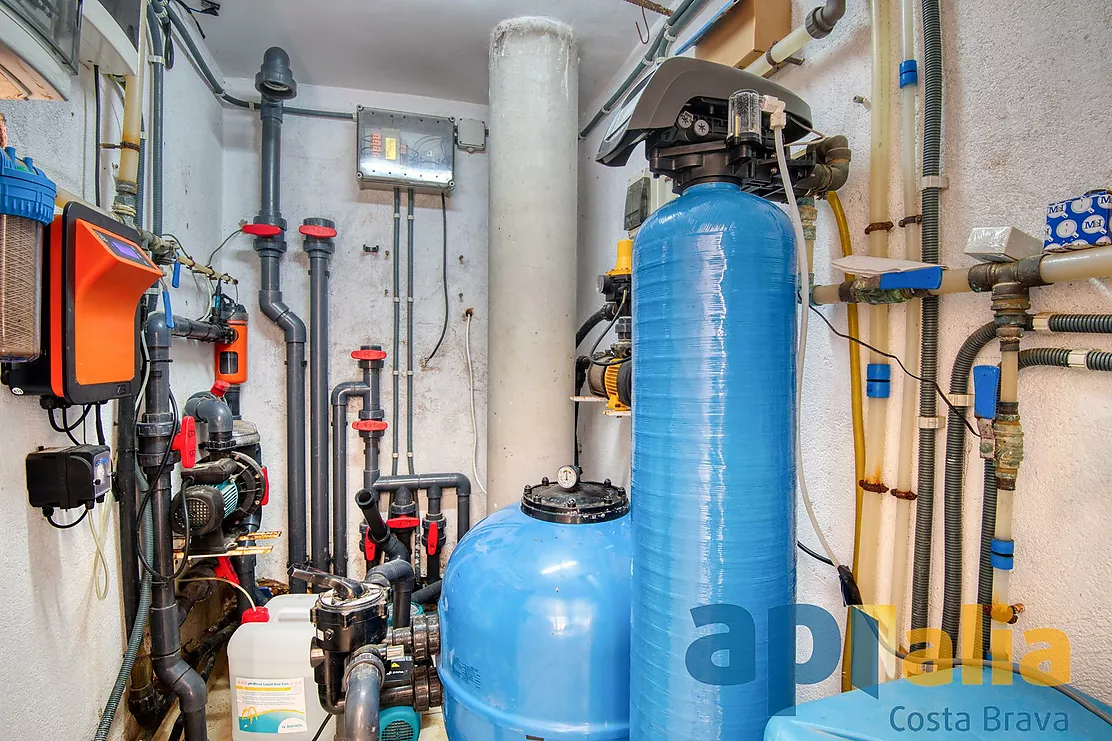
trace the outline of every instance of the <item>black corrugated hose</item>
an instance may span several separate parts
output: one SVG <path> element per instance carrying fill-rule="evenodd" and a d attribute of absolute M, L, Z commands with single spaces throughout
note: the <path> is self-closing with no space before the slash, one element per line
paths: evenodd
<path fill-rule="evenodd" d="M 929 602 L 935 473 L 936 430 L 920 427 L 918 438 L 918 458 L 916 518 L 912 595 L 911 624 L 913 630 L 927 628 Z M 940 19 L 940 0 L 922 0 L 924 79 L 923 178 L 940 175 L 942 121 L 943 117 L 943 73 Z M 920 368 L 921 375 L 919 413 L 921 418 L 934 418 L 937 413 L 936 389 L 939 318 L 938 296 L 927 296 L 922 301 Z M 939 263 L 939 188 L 933 183 L 921 191 L 922 258 L 924 262 Z"/>
<path fill-rule="evenodd" d="M 1052 348 L 1035 348 L 1021 351 L 1019 355 L 1019 368 L 1038 366 L 1069 367 L 1069 356 L 1073 351 L 1068 349 Z M 1112 352 L 1089 351 L 1086 356 L 1086 367 L 1091 370 L 1112 372 Z M 1112 321 L 1112 317 L 1103 317 L 1093 316 L 1092 319 L 1104 318 Z"/>
<path fill-rule="evenodd" d="M 956 650 L 960 623 L 962 568 L 961 558 L 963 486 L 964 482 L 966 429 L 965 406 L 955 399 L 955 407 L 963 413 L 953 412 L 948 416 L 946 438 L 945 487 L 945 560 L 942 629 L 950 638 L 952 651 Z M 980 351 L 996 337 L 995 322 L 988 322 L 976 330 L 968 337 L 959 350 L 952 369 L 949 390 L 950 397 L 968 394 L 969 382 L 973 364 Z M 927 581 L 920 586 L 918 569 L 915 574 L 914 588 L 922 586 L 929 591 L 930 537 L 929 529 L 926 534 Z M 919 566 L 920 521 L 916 522 L 916 565 Z M 925 628 L 927 602 L 924 598 L 922 606 L 924 612 L 923 620 Z"/>
<path fill-rule="evenodd" d="M 1112 333 L 1112 315 L 1062 314 L 1052 314 L 1048 321 L 1050 331 L 1055 332 L 1090 333 Z"/>
<path fill-rule="evenodd" d="M 991 546 L 995 533 L 997 501 L 998 496 L 995 459 L 984 459 L 983 488 L 983 498 L 978 579 L 978 604 L 982 606 L 981 631 L 976 637 L 975 654 L 987 660 L 990 658 L 991 615 L 987 608 L 992 606 L 993 570 L 991 563 Z"/>

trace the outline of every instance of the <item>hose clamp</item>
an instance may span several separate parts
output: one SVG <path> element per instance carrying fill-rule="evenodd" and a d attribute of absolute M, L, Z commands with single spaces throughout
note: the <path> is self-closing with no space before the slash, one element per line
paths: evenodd
<path fill-rule="evenodd" d="M 923 176 L 921 184 L 923 190 L 931 189 L 944 190 L 948 188 L 948 178 L 943 175 L 934 175 L 932 176 Z"/>
<path fill-rule="evenodd" d="M 943 428 L 946 423 L 946 416 L 936 416 L 934 417 L 918 417 L 918 425 L 919 429 L 923 429 L 938 430 Z"/>
<path fill-rule="evenodd" d="M 1036 313 L 1031 319 L 1033 332 L 1051 332 L 1050 326 L 1050 319 L 1053 315 L 1048 312 Z"/>
<path fill-rule="evenodd" d="M 1081 368 L 1083 369 L 1087 367 L 1087 360 L 1090 350 L 1082 349 L 1076 349 L 1074 350 L 1070 350 L 1067 359 L 1068 367 L 1073 368 Z"/>

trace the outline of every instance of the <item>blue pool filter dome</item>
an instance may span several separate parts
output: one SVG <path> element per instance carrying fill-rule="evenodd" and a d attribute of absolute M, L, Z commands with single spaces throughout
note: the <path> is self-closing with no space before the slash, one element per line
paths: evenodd
<path fill-rule="evenodd" d="M 628 501 L 624 490 L 605 483 L 579 482 L 574 470 L 559 481 L 527 488 L 520 506 L 509 506 L 487 517 L 463 538 L 452 554 L 445 573 L 439 608 L 442 636 L 439 670 L 444 690 L 445 725 L 450 741 L 523 741 L 527 737 L 554 741 L 628 739 L 629 695 L 630 537 Z"/>

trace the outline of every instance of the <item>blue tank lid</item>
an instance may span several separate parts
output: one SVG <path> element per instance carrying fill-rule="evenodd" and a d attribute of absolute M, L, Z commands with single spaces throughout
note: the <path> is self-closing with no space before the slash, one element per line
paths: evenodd
<path fill-rule="evenodd" d="M 11 215 L 32 219 L 48 225 L 52 220 L 57 189 L 55 183 L 48 178 L 42 170 L 36 167 L 30 157 L 18 158 L 14 147 L 6 147 L 0 154 L 0 215 Z"/>

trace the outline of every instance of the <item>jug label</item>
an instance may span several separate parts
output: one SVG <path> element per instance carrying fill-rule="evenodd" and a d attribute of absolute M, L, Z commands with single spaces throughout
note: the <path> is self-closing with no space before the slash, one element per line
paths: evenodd
<path fill-rule="evenodd" d="M 283 734 L 302 733 L 309 730 L 306 718 L 306 704 L 303 678 L 278 679 L 257 679 L 238 677 L 235 684 L 238 713 L 238 726 L 241 731 L 269 734 Z"/>

